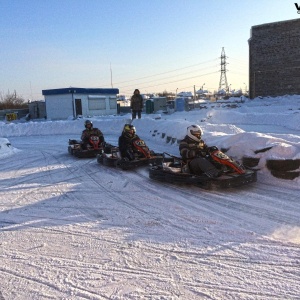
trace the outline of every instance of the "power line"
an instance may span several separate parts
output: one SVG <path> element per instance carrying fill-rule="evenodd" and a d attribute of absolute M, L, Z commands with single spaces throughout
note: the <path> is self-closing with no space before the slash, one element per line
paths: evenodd
<path fill-rule="evenodd" d="M 198 66 L 206 63 L 211 62 L 218 60 L 218 58 L 217 58 L 215 59 L 214 59 L 203 62 L 196 64 L 190 65 L 185 67 L 172 70 L 160 73 L 150 75 L 138 78 L 133 79 L 120 82 L 115 83 L 115 85 L 117 85 L 128 82 L 136 81 L 149 78 L 152 77 L 158 76 L 174 72 L 181 70 L 187 69 L 189 68 Z"/>
<path fill-rule="evenodd" d="M 196 76 L 185 78 L 182 79 L 169 82 L 166 82 L 150 86 L 143 87 L 145 88 L 143 89 L 147 89 L 163 85 L 179 82 L 191 79 L 198 78 L 203 76 L 207 76 L 209 75 L 218 73 L 220 71 L 214 71 L 216 72 L 212 72 Z"/>
<path fill-rule="evenodd" d="M 193 73 L 201 71 L 208 69 L 211 69 L 211 67 L 206 67 L 208 68 L 205 68 L 201 70 L 196 70 L 192 72 L 187 72 L 182 74 L 178 74 L 164 78 L 157 79 L 150 81 L 144 82 L 140 82 L 139 85 L 146 84 L 148 84 L 150 82 L 155 82 L 159 80 L 169 79 L 172 78 L 184 75 Z M 119 86 L 119 88 L 127 88 L 131 86 L 136 85 L 136 81 L 135 84 L 133 84 L 125 86 Z M 202 76 L 201 74 L 194 77 L 200 76 L 198 77 Z M 194 78 L 193 76 L 192 78 Z"/>
<path fill-rule="evenodd" d="M 234 58 L 226 56 L 228 57 L 226 58 L 231 58 L 229 59 L 237 62 L 240 64 L 247 65 L 247 63 L 239 59 Z"/>

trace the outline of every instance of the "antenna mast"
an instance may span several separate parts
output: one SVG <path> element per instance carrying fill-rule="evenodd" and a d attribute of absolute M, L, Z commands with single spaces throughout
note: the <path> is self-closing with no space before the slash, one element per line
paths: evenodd
<path fill-rule="evenodd" d="M 110 67 L 111 81 L 111 86 L 113 89 L 112 76 L 112 71 L 111 64 L 110 62 Z"/>

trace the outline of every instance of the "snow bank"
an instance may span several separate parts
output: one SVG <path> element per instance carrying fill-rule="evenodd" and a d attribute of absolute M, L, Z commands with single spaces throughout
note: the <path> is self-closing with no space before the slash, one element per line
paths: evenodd
<path fill-rule="evenodd" d="M 300 121 L 299 123 L 300 115 L 300 111 L 280 112 L 282 113 L 274 112 L 270 113 L 260 112 L 251 113 L 249 112 L 245 113 L 239 112 L 232 110 L 228 111 L 218 110 L 214 110 L 210 112 L 210 116 L 213 121 L 226 124 L 229 123 L 229 124 L 233 123 L 237 125 L 240 124 L 268 125 L 281 126 L 292 129 L 296 130 L 300 130 Z"/>
<path fill-rule="evenodd" d="M 52 121 L 35 122 L 21 123 L 10 123 L 8 124 L 4 123 L 0 124 L 0 136 L 3 137 L 28 136 L 38 135 L 61 134 L 76 134 L 80 135 L 84 127 L 84 119 L 76 119 L 78 120 Z M 128 119 L 124 118 L 117 118 L 113 117 L 107 118 L 90 118 L 93 122 L 94 127 L 98 127 L 102 130 L 104 134 L 118 134 L 123 127 L 125 123 L 129 121 Z"/>
<path fill-rule="evenodd" d="M 161 145 L 171 146 L 178 151 L 178 142 L 185 137 L 187 127 L 193 124 L 199 124 L 203 130 L 203 138 L 209 146 L 215 145 L 220 148 L 228 150 L 228 154 L 238 158 L 245 156 L 253 156 L 265 159 L 300 159 L 300 138 L 298 132 L 300 128 L 300 96 L 285 96 L 283 97 L 248 100 L 244 102 L 222 102 L 206 103 L 202 109 L 195 109 L 191 111 L 177 112 L 170 114 L 155 114 L 143 115 L 142 119 L 133 120 L 132 124 L 136 127 L 138 135 L 145 139 L 150 139 Z M 76 120 L 31 122 L 23 123 L 0 123 L 0 137 L 6 138 L 18 136 L 51 135 L 67 134 L 80 136 L 83 127 L 84 119 Z M 131 122 L 131 114 L 120 116 L 102 116 L 90 118 L 96 127 L 100 128 L 104 134 L 119 135 L 125 123 Z M 264 128 L 268 129 L 273 134 L 266 134 L 259 132 Z M 275 134 L 275 127 L 280 129 L 285 134 Z M 259 150 L 269 148 L 265 153 Z M 2 154 L 4 149 L 0 150 Z"/>
<path fill-rule="evenodd" d="M 9 156 L 17 152 L 18 152 L 18 150 L 12 147 L 11 144 L 8 139 L 4 138 L 0 138 L 0 158 L 5 158 L 3 157 Z"/>

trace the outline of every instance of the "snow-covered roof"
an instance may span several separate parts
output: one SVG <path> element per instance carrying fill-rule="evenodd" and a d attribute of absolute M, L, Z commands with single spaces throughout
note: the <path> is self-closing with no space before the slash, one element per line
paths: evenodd
<path fill-rule="evenodd" d="M 71 87 L 67 88 L 51 89 L 46 90 L 42 90 L 42 94 L 45 96 L 50 95 L 69 94 L 114 94 L 114 95 L 119 94 L 119 89 L 113 88 L 84 88 Z"/>
<path fill-rule="evenodd" d="M 177 94 L 177 96 L 182 97 L 192 97 L 193 96 L 192 92 L 181 92 Z"/>

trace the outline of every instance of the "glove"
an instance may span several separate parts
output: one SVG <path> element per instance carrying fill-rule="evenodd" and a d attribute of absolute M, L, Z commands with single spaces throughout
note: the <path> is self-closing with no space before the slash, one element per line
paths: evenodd
<path fill-rule="evenodd" d="M 206 157 L 207 155 L 207 151 L 203 149 L 204 150 L 198 150 L 197 152 L 197 156 L 200 157 Z"/>
<path fill-rule="evenodd" d="M 209 153 L 213 152 L 217 150 L 220 150 L 215 146 L 211 146 L 213 147 L 209 147 L 208 150 Z"/>
<path fill-rule="evenodd" d="M 200 144 L 195 144 L 189 145 L 189 150 L 193 150 L 198 151 L 203 149 L 203 146 L 199 143 Z"/>
<path fill-rule="evenodd" d="M 203 140 L 200 140 L 200 141 L 196 146 L 197 149 L 201 149 L 201 150 L 207 147 L 206 146 L 206 145 Z"/>

